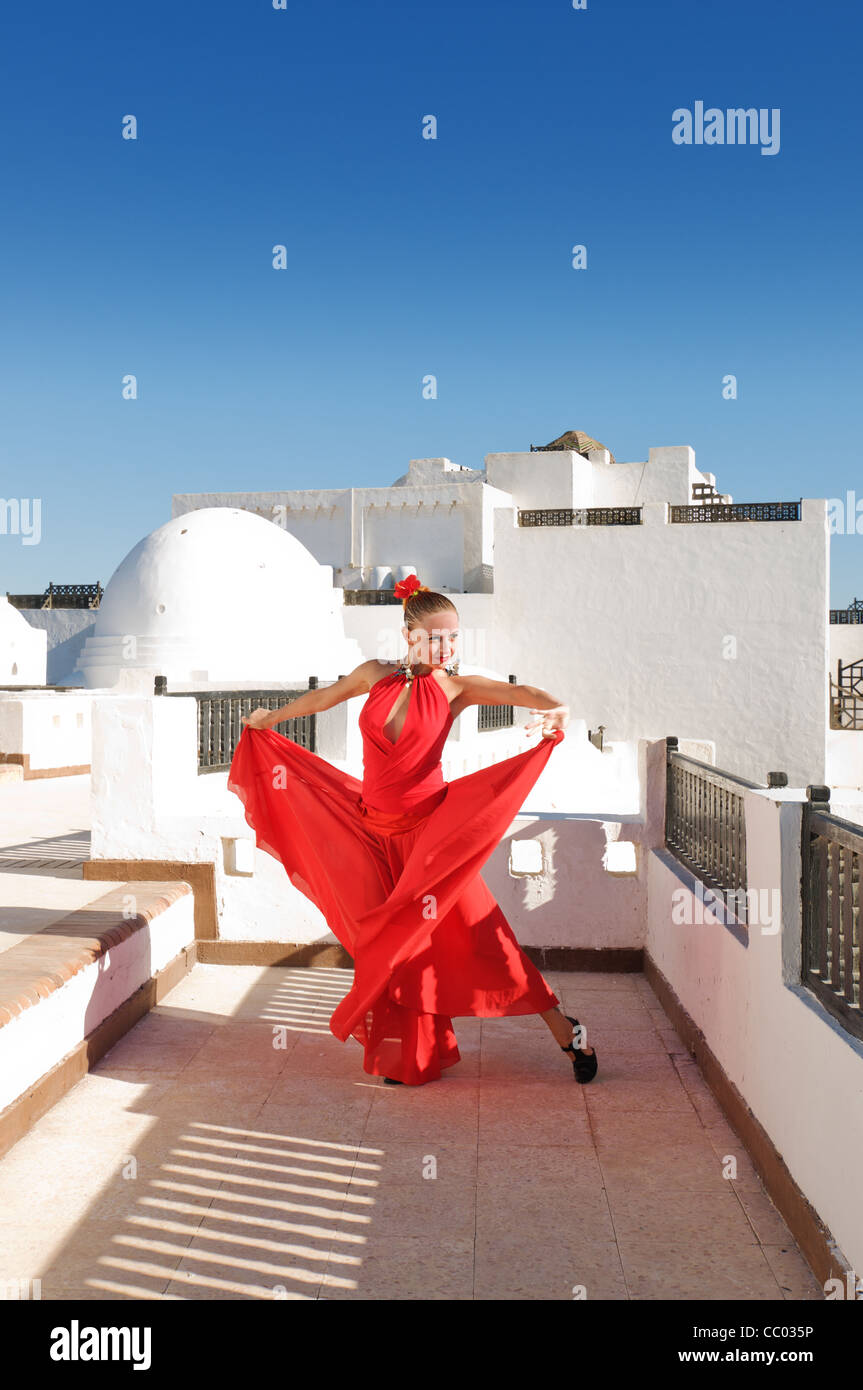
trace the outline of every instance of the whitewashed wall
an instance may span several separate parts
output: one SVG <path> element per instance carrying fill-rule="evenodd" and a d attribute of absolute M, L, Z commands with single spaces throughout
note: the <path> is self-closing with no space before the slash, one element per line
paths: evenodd
<path fill-rule="evenodd" d="M 781 931 L 750 927 L 746 946 L 725 925 L 708 920 L 696 926 L 691 876 L 662 852 L 649 855 L 647 949 L 723 1067 L 769 1135 L 791 1173 L 859 1274 L 863 1269 L 863 1204 L 859 1199 L 857 1176 L 863 1167 L 863 1043 L 849 1036 L 799 981 L 801 925 L 800 884 L 800 791 L 745 793 L 747 881 L 771 906 L 778 899 Z M 674 924 L 675 892 L 688 902 L 692 925 Z"/>
<path fill-rule="evenodd" d="M 510 506 L 524 508 L 557 507 L 592 505 L 589 501 L 581 500 L 587 493 L 582 491 L 578 502 L 571 501 L 577 489 L 590 490 L 592 475 L 589 463 L 572 451 L 555 451 L 545 453 L 492 453 L 485 456 L 486 476 L 490 485 L 507 496 Z"/>
<path fill-rule="evenodd" d="M 47 636 L 47 665 L 44 679 L 45 683 L 55 685 L 83 685 L 83 676 L 74 670 L 77 659 L 88 637 L 94 635 L 96 610 L 57 607 L 53 608 L 19 610 L 31 628 L 45 632 Z"/>
<path fill-rule="evenodd" d="M 863 789 L 863 730 L 840 730 L 828 729 L 826 733 L 826 765 L 824 782 L 827 786 L 838 791 L 845 789 Z"/>
<path fill-rule="evenodd" d="M 667 524 L 665 503 L 646 503 L 640 526 L 518 527 L 511 509 L 495 510 L 495 628 L 491 645 L 492 663 L 556 694 L 593 728 L 604 723 L 608 739 L 709 738 L 716 744 L 716 765 L 762 783 L 771 769 L 787 771 L 792 786 L 824 781 L 828 696 L 827 657 L 828 534 L 824 499 L 803 499 L 802 521 Z"/>
<path fill-rule="evenodd" d="M 46 677 L 47 653 L 47 638 L 45 633 L 28 624 L 22 612 L 12 605 L 4 594 L 0 598 L 0 685 L 44 684 Z"/>
<path fill-rule="evenodd" d="M 90 692 L 80 694 L 35 690 L 21 693 L 0 692 L 0 748 L 4 753 L 29 754 L 30 768 L 34 770 L 86 766 L 90 763 L 92 696 Z"/>
<path fill-rule="evenodd" d="M 513 505 L 520 508 L 622 506 L 640 505 L 647 502 L 665 502 L 683 505 L 691 503 L 693 482 L 716 482 L 713 475 L 700 472 L 696 467 L 694 450 L 689 446 L 651 447 L 647 461 L 606 463 L 607 451 L 592 451 L 587 458 L 573 451 L 502 453 L 485 455 L 487 482 L 511 495 Z"/>
<path fill-rule="evenodd" d="M 366 502 L 362 505 L 362 565 L 408 565 L 414 567 L 422 582 L 434 589 L 444 585 L 461 587 L 465 566 L 467 532 L 472 529 L 474 547 L 480 538 L 480 493 L 476 494 L 475 516 L 472 528 L 467 525 L 464 509 L 456 498 L 446 501 L 423 498 L 419 489 L 395 489 L 386 501 Z"/>
<path fill-rule="evenodd" d="M 485 497 L 481 474 L 474 471 L 440 467 L 446 460 L 412 461 L 405 481 L 391 487 L 231 493 L 175 494 L 172 500 L 172 519 L 208 507 L 238 507 L 274 521 L 298 539 L 320 564 L 332 565 L 337 586 L 367 587 L 369 571 L 376 566 L 414 566 L 425 584 L 446 589 L 482 588 L 482 565 L 486 563 L 492 536 L 484 522 L 489 499 Z"/>
<path fill-rule="evenodd" d="M 863 660 L 863 624 L 834 624 L 829 624 L 830 672 L 835 680 L 839 659 L 845 664 Z"/>

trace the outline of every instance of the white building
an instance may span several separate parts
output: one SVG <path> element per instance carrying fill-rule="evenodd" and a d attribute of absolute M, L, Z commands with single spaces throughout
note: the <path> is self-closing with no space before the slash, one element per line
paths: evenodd
<path fill-rule="evenodd" d="M 23 614 L 3 594 L 0 598 L 0 686 L 23 686 L 44 684 L 46 678 L 47 646 L 47 634 L 31 625 Z"/>
<path fill-rule="evenodd" d="M 226 506 L 203 509 L 165 523 L 140 541 L 121 562 L 107 586 L 93 628 L 77 660 L 74 675 L 88 687 L 111 688 L 118 684 L 121 672 L 140 673 L 140 688 L 153 693 L 153 675 L 165 676 L 170 690 L 305 683 L 310 673 L 333 679 L 364 659 L 358 646 L 346 638 L 341 624 L 341 595 L 333 585 L 332 571 L 321 564 L 290 533 L 239 508 Z"/>
<path fill-rule="evenodd" d="M 486 455 L 484 472 L 459 468 L 448 459 L 411 460 L 408 472 L 388 487 L 243 493 L 179 494 L 173 498 L 174 518 L 211 506 L 241 508 L 268 518 L 297 538 L 342 588 L 388 588 L 413 568 L 423 583 L 453 596 L 459 610 L 464 658 L 556 693 L 591 729 L 601 725 L 610 741 L 676 736 L 714 744 L 716 765 L 764 784 L 769 770 L 785 771 L 791 785 L 825 782 L 835 787 L 863 784 L 860 733 L 829 730 L 829 537 L 826 500 L 777 498 L 729 511 L 712 477 L 697 470 L 692 447 L 651 448 L 647 461 L 612 463 L 607 450 L 551 450 Z M 353 602 L 344 607 L 344 628 L 368 656 L 380 655 L 381 629 L 398 630 L 398 618 L 380 606 Z"/>

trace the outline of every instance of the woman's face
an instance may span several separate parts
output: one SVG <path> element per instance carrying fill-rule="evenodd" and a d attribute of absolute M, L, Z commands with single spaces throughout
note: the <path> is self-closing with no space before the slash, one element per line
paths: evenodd
<path fill-rule="evenodd" d="M 458 635 L 458 615 L 450 610 L 442 610 L 428 617 L 410 631 L 404 626 L 402 632 L 410 645 L 411 661 L 430 666 L 445 666 L 454 657 Z"/>

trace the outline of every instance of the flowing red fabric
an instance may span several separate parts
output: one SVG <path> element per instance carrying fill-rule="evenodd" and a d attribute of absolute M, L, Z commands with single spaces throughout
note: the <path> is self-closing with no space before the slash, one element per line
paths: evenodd
<path fill-rule="evenodd" d="M 452 1026 L 453 1016 L 494 1017 L 542 1012 L 561 1002 L 518 945 L 512 929 L 479 872 L 511 824 L 563 735 L 562 729 L 521 753 L 446 783 L 439 758 L 452 722 L 447 696 L 431 671 L 413 676 L 404 725 L 394 744 L 382 731 L 407 676 L 399 669 L 372 685 L 358 723 L 363 737 L 363 778 L 361 782 L 273 730 L 243 729 L 229 771 L 227 785 L 240 799 L 259 848 L 281 861 L 292 883 L 320 909 L 332 931 L 354 960 L 354 984 L 332 1015 L 329 1028 L 340 1041 L 352 1036 L 364 1047 L 364 1071 L 415 1085 L 430 1081 L 461 1059 Z"/>

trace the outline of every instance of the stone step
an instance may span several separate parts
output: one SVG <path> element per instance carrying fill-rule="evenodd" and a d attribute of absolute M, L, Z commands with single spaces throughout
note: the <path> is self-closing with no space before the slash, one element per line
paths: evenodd
<path fill-rule="evenodd" d="M 0 1155 L 6 1151 L 89 1070 L 90 1066 L 194 966 L 196 955 L 193 890 L 187 882 L 174 880 L 119 882 L 92 905 L 78 908 L 0 954 Z"/>

